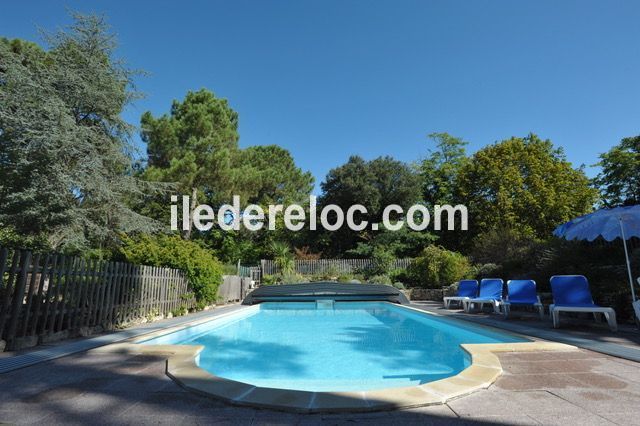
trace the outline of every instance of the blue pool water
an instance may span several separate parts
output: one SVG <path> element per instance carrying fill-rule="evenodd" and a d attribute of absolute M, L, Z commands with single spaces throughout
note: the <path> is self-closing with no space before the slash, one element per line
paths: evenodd
<path fill-rule="evenodd" d="M 456 375 L 470 364 L 470 359 L 459 345 L 465 343 L 493 343 L 526 341 L 513 335 L 494 332 L 484 328 L 418 312 L 385 302 L 336 302 L 333 307 L 316 307 L 316 303 L 262 303 L 235 314 L 144 342 L 146 344 L 198 344 L 206 346 L 199 358 L 200 367 L 218 376 L 259 386 L 314 391 L 343 391 L 366 390 L 416 385 Z"/>

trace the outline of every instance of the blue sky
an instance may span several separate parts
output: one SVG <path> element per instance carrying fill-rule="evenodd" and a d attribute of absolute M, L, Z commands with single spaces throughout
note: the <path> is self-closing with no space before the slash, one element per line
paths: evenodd
<path fill-rule="evenodd" d="M 468 140 L 471 152 L 494 141 L 534 132 L 562 147 L 575 165 L 596 163 L 598 155 L 626 136 L 640 134 L 640 1 L 452 1 L 303 1 L 151 1 L 124 2 L 26 1 L 3 2 L 0 14 L 0 36 L 39 40 L 37 27 L 51 30 L 70 22 L 66 9 L 105 13 L 119 38 L 119 53 L 131 66 L 151 73 L 137 84 L 148 96 L 126 112 L 126 119 L 138 125 L 141 113 L 149 109 L 156 115 L 167 112 L 173 99 L 181 99 L 187 91 L 205 87 L 228 99 L 240 115 L 241 146 L 276 143 L 292 151 L 298 165 L 314 174 L 318 184 L 330 169 L 345 162 L 352 153 L 370 159 L 386 154 L 408 162 L 424 157 L 430 147 L 426 134 L 445 131 Z M 593 177 L 597 168 L 586 169 Z"/>

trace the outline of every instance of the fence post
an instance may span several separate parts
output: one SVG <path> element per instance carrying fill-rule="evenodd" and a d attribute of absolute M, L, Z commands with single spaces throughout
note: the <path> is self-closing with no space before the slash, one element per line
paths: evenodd
<path fill-rule="evenodd" d="M 31 251 L 22 251 L 20 258 L 20 273 L 15 284 L 15 290 L 13 294 L 13 299 L 11 308 L 10 319 L 6 336 L 7 344 L 11 347 L 14 343 L 17 325 L 23 303 L 24 294 L 26 286 L 27 274 L 31 259 Z M 8 287 L 6 292 L 9 292 Z"/>

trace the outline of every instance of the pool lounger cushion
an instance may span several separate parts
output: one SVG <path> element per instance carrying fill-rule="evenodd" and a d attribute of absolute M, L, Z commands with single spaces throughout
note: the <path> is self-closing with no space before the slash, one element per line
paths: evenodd
<path fill-rule="evenodd" d="M 576 312 L 593 313 L 596 320 L 599 320 L 598 314 L 603 314 L 608 322 L 609 328 L 613 331 L 617 331 L 617 327 L 616 314 L 614 309 L 610 307 L 602 307 L 594 303 L 591 295 L 587 278 L 581 275 L 559 275 L 551 277 L 550 282 L 554 300 L 554 304 L 550 305 L 549 309 L 553 322 L 554 328 L 558 328 L 560 323 L 559 312 Z"/>
<path fill-rule="evenodd" d="M 500 313 L 500 308 L 502 300 L 503 288 L 504 283 L 502 279 L 496 278 L 486 278 L 481 280 L 480 285 L 479 294 L 477 298 L 468 299 L 463 301 L 464 311 L 468 313 L 478 305 L 480 305 L 480 310 L 486 304 L 492 304 L 495 313 Z"/>
<path fill-rule="evenodd" d="M 536 308 L 541 319 L 544 319 L 544 307 L 536 290 L 536 282 L 533 280 L 509 280 L 507 283 L 507 299 L 501 302 L 502 310 L 505 317 L 508 317 L 510 313 L 510 309 L 512 305 L 519 306 L 532 306 Z"/>
<path fill-rule="evenodd" d="M 457 296 L 452 296 L 444 297 L 443 300 L 445 309 L 449 309 L 451 302 L 458 302 L 459 304 L 463 304 L 463 301 L 473 298 L 477 296 L 478 286 L 478 280 L 461 280 L 458 284 Z"/>

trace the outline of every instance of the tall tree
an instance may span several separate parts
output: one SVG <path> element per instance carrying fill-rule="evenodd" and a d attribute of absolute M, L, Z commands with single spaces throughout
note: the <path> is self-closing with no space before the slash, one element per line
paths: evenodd
<path fill-rule="evenodd" d="M 623 205 L 629 205 L 640 204 L 640 135 L 625 138 L 617 145 L 607 152 L 600 155 L 600 162 L 597 164 L 603 169 L 596 178 L 595 183 L 600 189 L 604 205 L 608 207 L 613 207 Z"/>
<path fill-rule="evenodd" d="M 117 243 L 119 233 L 139 230 L 146 231 L 154 229 L 156 225 L 153 221 L 134 212 L 130 207 L 131 200 L 154 188 L 133 177 L 130 138 L 132 128 L 120 115 L 125 106 L 139 95 L 133 88 L 134 71 L 127 68 L 114 55 L 116 43 L 103 17 L 73 14 L 74 23 L 66 29 L 46 35 L 47 52 L 34 44 L 17 40 L 0 39 L 0 199 L 0 223 L 13 228 L 20 236 L 44 235 L 52 247 L 80 250 L 90 246 L 102 247 Z"/>
<path fill-rule="evenodd" d="M 436 144 L 436 149 L 430 151 L 430 155 L 421 162 L 420 167 L 420 172 L 423 183 L 423 194 L 425 202 L 430 205 L 443 204 L 451 204 L 455 193 L 455 186 L 457 177 L 460 170 L 467 160 L 466 152 L 465 148 L 468 143 L 461 139 L 452 136 L 447 133 L 432 133 L 427 136 Z"/>
<path fill-rule="evenodd" d="M 233 193 L 235 177 L 243 174 L 233 167 L 235 159 L 238 154 L 238 115 L 229 105 L 226 99 L 217 98 L 212 92 L 204 89 L 195 92 L 188 92 L 183 102 L 174 101 L 169 114 L 156 118 L 149 112 L 144 113 L 141 119 L 143 141 L 147 143 L 148 165 L 144 173 L 145 178 L 152 181 L 172 182 L 177 184 L 177 192 L 191 197 L 191 211 L 200 203 L 218 204 L 227 201 Z M 183 236 L 190 238 L 190 228 Z M 164 200 L 164 205 L 168 205 L 168 200 Z"/>
<path fill-rule="evenodd" d="M 369 225 L 373 223 L 381 223 L 384 209 L 391 204 L 397 204 L 407 211 L 409 207 L 420 200 L 420 193 L 419 176 L 409 165 L 389 157 L 380 157 L 368 162 L 357 156 L 351 156 L 346 164 L 331 170 L 321 185 L 323 193 L 319 200 L 322 207 L 331 204 L 339 205 L 345 213 L 349 207 L 355 204 L 361 204 L 367 209 L 367 213 L 359 215 L 356 219 L 368 221 Z M 319 246 L 326 255 L 344 255 L 346 251 L 356 249 L 359 243 L 370 243 L 378 233 L 384 232 L 381 225 L 378 231 L 367 229 L 359 232 L 348 229 L 345 224 L 340 230 L 333 232 L 319 233 L 315 236 L 324 242 Z M 364 253 L 369 249 L 360 246 L 355 253 Z"/>
<path fill-rule="evenodd" d="M 313 189 L 314 179 L 310 172 L 305 172 L 296 165 L 289 151 L 276 145 L 254 146 L 243 149 L 238 157 L 237 167 L 244 165 L 252 167 L 253 171 L 242 177 L 240 185 L 251 190 L 248 201 L 252 203 L 261 204 L 293 202 L 302 202 L 306 200 Z"/>
<path fill-rule="evenodd" d="M 554 148 L 551 141 L 541 139 L 535 135 L 531 134 L 524 138 L 512 138 L 486 147 L 476 152 L 461 169 L 457 181 L 457 195 L 459 203 L 467 205 L 469 212 L 469 229 L 466 236 L 476 236 L 485 232 L 501 228 L 512 229 L 522 234 L 537 238 L 545 239 L 549 237 L 556 226 L 577 216 L 589 212 L 597 198 L 597 192 L 589 185 L 589 181 L 581 168 L 575 170 L 566 159 L 561 148 Z"/>

